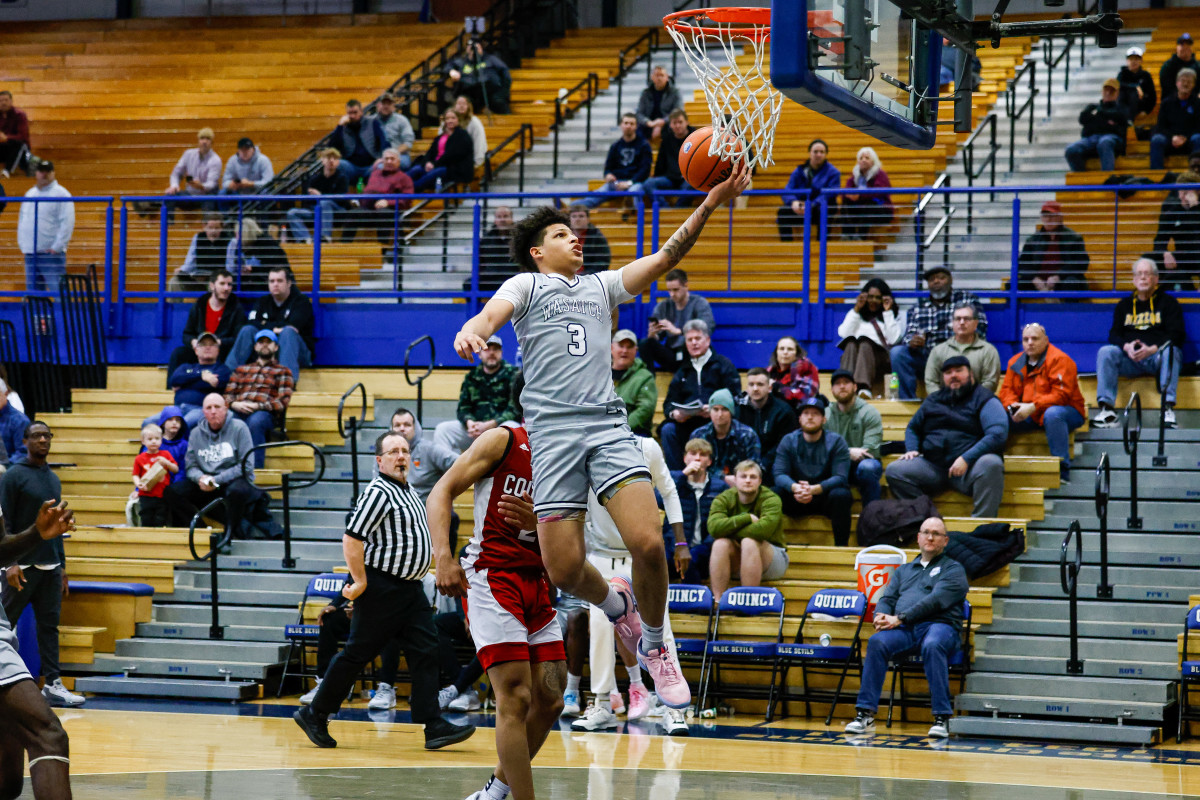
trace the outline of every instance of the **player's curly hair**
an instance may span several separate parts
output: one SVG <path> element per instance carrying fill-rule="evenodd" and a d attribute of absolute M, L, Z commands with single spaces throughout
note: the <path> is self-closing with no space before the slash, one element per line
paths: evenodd
<path fill-rule="evenodd" d="M 541 246 L 544 240 L 545 231 L 550 225 L 561 224 L 569 226 L 570 222 L 569 218 L 564 212 L 551 206 L 544 206 L 538 208 L 532 213 L 513 226 L 510 243 L 510 258 L 525 271 L 537 272 L 537 266 L 529 252 L 531 248 Z"/>

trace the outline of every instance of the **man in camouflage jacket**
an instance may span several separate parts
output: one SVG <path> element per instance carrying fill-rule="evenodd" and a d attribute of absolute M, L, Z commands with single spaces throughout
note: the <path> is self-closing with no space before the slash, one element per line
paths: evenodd
<path fill-rule="evenodd" d="M 457 453 L 465 451 L 478 435 L 505 422 L 516 420 L 517 414 L 511 398 L 512 384 L 518 372 L 516 367 L 504 362 L 501 338 L 494 335 L 488 339 L 488 346 L 480 355 L 481 363 L 468 371 L 463 381 L 456 413 L 458 419 L 441 422 L 435 429 L 434 442 Z"/>

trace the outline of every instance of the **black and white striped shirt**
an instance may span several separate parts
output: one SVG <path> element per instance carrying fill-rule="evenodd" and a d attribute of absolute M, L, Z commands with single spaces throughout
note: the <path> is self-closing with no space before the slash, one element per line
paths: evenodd
<path fill-rule="evenodd" d="M 403 484 L 385 475 L 377 475 L 363 491 L 347 526 L 346 535 L 364 541 L 364 559 L 366 565 L 403 579 L 420 580 L 428 571 L 432 556 L 431 536 L 427 524 L 425 509 L 419 497 L 409 484 Z"/>

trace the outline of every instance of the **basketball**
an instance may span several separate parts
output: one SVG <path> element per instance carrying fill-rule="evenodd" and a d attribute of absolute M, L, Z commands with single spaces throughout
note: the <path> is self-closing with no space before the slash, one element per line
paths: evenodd
<path fill-rule="evenodd" d="M 708 191 L 728 178 L 732 172 L 733 166 L 732 160 L 723 160 L 718 156 L 709 156 L 709 150 L 714 129 L 706 125 L 689 135 L 680 148 L 679 159 L 680 170 L 687 183 L 698 191 Z M 740 154 L 745 144 L 737 139 L 736 152 Z M 730 134 L 724 134 L 729 138 L 735 138 Z"/>

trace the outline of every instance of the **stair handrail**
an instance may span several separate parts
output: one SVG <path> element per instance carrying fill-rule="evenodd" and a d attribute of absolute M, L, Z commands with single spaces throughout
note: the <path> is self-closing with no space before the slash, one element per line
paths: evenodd
<path fill-rule="evenodd" d="M 1138 461 L 1137 454 L 1142 426 L 1142 407 L 1139 394 L 1135 391 L 1131 396 L 1124 410 L 1122 437 L 1123 446 L 1126 453 L 1130 458 L 1130 515 L 1127 519 L 1126 524 L 1129 529 L 1142 529 L 1143 521 L 1138 512 Z"/>
<path fill-rule="evenodd" d="M 641 36 L 618 52 L 618 69 L 612 80 L 617 81 L 617 124 L 621 123 L 620 118 L 623 113 L 623 79 L 644 57 L 647 61 L 647 81 L 653 68 L 651 54 L 661 46 L 661 27 L 655 26 L 647 29 Z M 626 58 L 640 47 L 645 42 L 646 46 L 645 52 L 637 55 L 627 63 Z M 672 60 L 672 77 L 673 79 L 676 64 L 674 54 Z M 673 48 L 674 52 L 678 53 L 678 48 Z"/>
<path fill-rule="evenodd" d="M 522 123 L 518 129 L 487 152 L 484 161 L 484 173 L 481 184 L 481 191 L 487 192 L 496 174 L 515 160 L 519 160 L 518 171 L 518 192 L 524 192 L 525 162 L 526 153 L 533 148 L 534 138 L 532 125 L 528 123 Z M 519 138 L 520 142 L 516 150 L 498 163 L 494 163 L 500 152 L 511 143 Z"/>
<path fill-rule="evenodd" d="M 1078 615 L 1077 602 L 1078 576 L 1083 564 L 1082 545 L 1082 530 L 1078 520 L 1073 520 L 1070 524 L 1061 546 L 1060 561 L 1060 579 L 1063 591 L 1069 596 L 1069 616 L 1070 654 L 1066 666 L 1067 674 L 1078 675 L 1083 673 L 1083 663 L 1078 656 Z M 1068 563 L 1069 546 L 1074 539 L 1075 549 L 1074 558 Z"/>
<path fill-rule="evenodd" d="M 405 350 L 403 367 L 405 380 L 409 386 L 417 386 L 417 421 L 421 423 L 423 414 L 423 382 L 433 371 L 436 360 L 436 347 L 432 336 L 426 334 L 412 341 Z M 427 340 L 430 348 L 430 356 L 429 363 L 424 372 L 415 378 L 410 376 L 410 360 L 412 351 L 419 345 Z"/>
<path fill-rule="evenodd" d="M 222 496 L 216 498 L 201 509 L 194 515 L 189 525 L 188 545 L 194 560 L 209 562 L 211 619 L 209 639 L 224 639 L 224 628 L 220 624 L 219 612 L 218 557 L 220 551 L 231 541 L 232 533 L 227 522 L 223 532 L 210 528 L 209 541 L 209 551 L 203 556 L 198 555 L 195 545 L 194 538 L 196 527 L 203 517 L 209 514 L 219 506 L 226 505 L 226 498 Z M 228 520 L 228 509 L 226 509 L 226 520 Z"/>
<path fill-rule="evenodd" d="M 996 159 L 999 149 L 997 142 L 998 118 L 995 112 L 989 112 L 980 122 L 960 148 L 963 158 L 963 166 L 968 187 L 973 187 L 977 178 L 981 177 L 990 166 L 990 185 L 995 187 Z M 979 164 L 977 172 L 975 168 L 975 151 L 976 141 L 986 128 L 989 132 L 988 141 L 988 154 Z M 973 200 L 974 194 L 969 192 L 966 199 L 967 205 L 967 233 L 973 232 Z M 995 202 L 995 193 L 989 196 L 990 201 Z"/>
<path fill-rule="evenodd" d="M 1113 587 L 1108 581 L 1108 544 L 1107 540 L 1108 530 L 1108 508 L 1111 486 L 1110 460 L 1107 451 L 1102 454 L 1096 469 L 1095 488 L 1095 503 L 1099 526 L 1100 576 L 1096 596 L 1103 599 L 1111 599 L 1113 595 Z"/>
<path fill-rule="evenodd" d="M 1006 115 L 1010 122 L 1010 161 L 1009 172 L 1015 171 L 1015 141 L 1017 122 L 1029 111 L 1029 126 L 1027 138 L 1028 143 L 1032 143 L 1034 118 L 1033 105 L 1039 91 L 1037 87 L 1037 60 L 1031 60 L 1026 62 L 1013 78 L 1008 80 L 1005 96 Z M 1018 110 L 1016 106 L 1016 87 L 1027 74 L 1029 78 L 1029 96 Z"/>
<path fill-rule="evenodd" d="M 1062 37 L 1043 37 L 1042 41 L 1043 57 L 1043 62 L 1046 67 L 1046 117 L 1052 116 L 1052 88 L 1054 71 L 1064 59 L 1067 59 L 1067 68 L 1064 73 L 1064 80 L 1063 91 L 1068 93 L 1071 70 L 1069 56 L 1077 38 L 1073 35 L 1067 35 Z M 1065 40 L 1066 44 L 1056 57 L 1052 55 L 1053 51 L 1053 43 L 1055 38 L 1061 38 Z"/>
<path fill-rule="evenodd" d="M 291 553 L 290 490 L 308 488 L 317 484 L 323 479 L 326 466 L 325 456 L 319 447 L 312 442 L 301 440 L 287 440 L 278 442 L 267 442 L 254 446 L 240 460 L 242 475 L 252 486 L 265 492 L 280 490 L 283 507 L 283 534 L 284 554 L 281 565 L 285 569 L 295 569 L 296 562 Z M 284 471 L 279 486 L 260 486 L 253 480 L 253 471 L 249 464 L 249 460 L 256 452 L 296 445 L 306 446 L 313 451 L 317 464 L 315 476 L 296 483 L 292 482 L 290 472 Z"/>
<path fill-rule="evenodd" d="M 364 383 L 358 382 L 352 386 L 344 393 L 339 401 L 337 421 L 339 435 L 344 439 L 349 439 L 351 451 L 352 492 L 352 503 L 358 498 L 359 477 L 357 455 L 357 434 L 360 424 L 365 418 L 367 410 L 367 398 Z M 361 395 L 361 409 L 359 417 L 350 416 L 348 420 L 349 426 L 343 425 L 343 414 L 346 401 L 357 389 Z"/>
<path fill-rule="evenodd" d="M 599 92 L 599 78 L 597 73 L 591 71 L 582 81 L 569 88 L 560 90 L 554 99 L 553 150 L 552 177 L 559 178 L 559 140 L 562 127 L 566 120 L 566 113 L 586 106 L 585 149 L 590 152 L 592 105 Z M 587 94 L 573 109 L 570 104 L 570 99 L 584 88 Z"/>
<path fill-rule="evenodd" d="M 942 215 L 935 224 L 933 230 L 926 236 L 925 231 L 925 209 L 939 194 L 928 190 L 916 203 L 912 215 L 916 245 L 916 290 L 920 290 L 925 270 L 925 252 L 933 246 L 946 230 L 951 219 L 958 209 L 950 204 L 951 196 L 949 192 L 940 194 L 943 204 Z M 952 179 L 948 171 L 943 171 L 936 178 L 930 189 L 937 189 L 952 184 Z M 949 263 L 949 237 L 943 238 L 943 263 Z"/>
<path fill-rule="evenodd" d="M 1161 371 L 1156 378 L 1156 386 L 1160 395 L 1160 405 L 1157 452 L 1152 459 L 1152 465 L 1156 467 L 1163 467 L 1168 466 L 1168 458 L 1165 453 L 1166 414 L 1168 407 L 1165 397 L 1169 385 L 1160 382 Z M 1161 346 L 1166 348 L 1168 382 L 1174 369 L 1174 363 L 1176 348 L 1168 341 Z"/>

